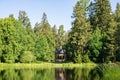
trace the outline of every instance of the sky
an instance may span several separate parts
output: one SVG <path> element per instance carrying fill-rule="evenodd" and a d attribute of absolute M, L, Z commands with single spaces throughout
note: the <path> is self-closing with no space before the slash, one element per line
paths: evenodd
<path fill-rule="evenodd" d="M 67 31 L 68 30 L 70 30 L 71 26 L 72 19 L 71 18 L 73 12 L 73 8 L 75 4 L 78 1 L 76 0 L 0 0 L 0 18 L 4 18 L 7 17 L 11 14 L 13 14 L 15 18 L 18 18 L 19 12 L 21 10 L 22 10 L 26 11 L 27 15 L 30 19 L 30 21 L 33 27 L 34 27 L 34 26 L 36 22 L 40 22 L 42 17 L 43 12 L 45 12 L 47 15 L 48 22 L 49 22 L 51 26 L 56 25 L 57 27 L 57 29 L 60 25 L 64 25 L 64 29 Z M 119 3 L 120 3 L 120 0 L 110 0 L 112 9 L 112 11 L 115 11 L 116 7 L 116 4 Z"/>

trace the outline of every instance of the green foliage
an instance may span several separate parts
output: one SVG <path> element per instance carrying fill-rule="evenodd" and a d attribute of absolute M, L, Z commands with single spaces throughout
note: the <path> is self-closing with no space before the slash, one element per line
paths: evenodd
<path fill-rule="evenodd" d="M 118 3 L 117 3 L 115 15 L 115 21 L 118 22 L 120 22 L 120 4 Z M 118 23 L 118 24 L 119 24 L 120 23 Z"/>
<path fill-rule="evenodd" d="M 2 42 L 2 52 L 1 61 L 3 62 L 7 62 L 11 63 L 16 61 L 17 60 L 21 50 L 20 45 L 21 47 L 21 43 L 19 42 L 20 36 L 20 34 L 17 34 L 17 30 L 19 29 L 18 33 L 20 30 L 21 32 L 21 28 L 19 27 L 21 27 L 17 21 L 15 20 L 13 16 L 8 17 L 10 18 L 6 18 L 1 20 L 1 25 L 0 23 L 1 26 L 2 34 L 1 38 Z"/>
<path fill-rule="evenodd" d="M 115 44 L 116 50 L 116 60 L 119 61 L 120 61 L 120 35 L 119 37 L 120 33 L 120 4 L 118 2 L 117 5 L 115 15 L 115 19 L 117 26 L 117 28 L 115 34 L 115 40 L 116 46 Z"/>
<path fill-rule="evenodd" d="M 111 19 L 110 18 L 111 8 L 109 0 L 101 0 L 103 1 L 99 0 L 94 0 L 95 3 L 91 3 L 90 7 L 90 11 L 91 15 L 90 13 L 90 18 L 92 18 L 90 22 L 93 24 L 93 27 L 99 27 L 102 31 L 106 31 L 109 24 L 108 23 Z"/>
<path fill-rule="evenodd" d="M 56 35 L 53 35 L 51 26 L 50 25 L 47 20 L 47 16 L 44 12 L 43 15 L 41 23 L 37 23 L 34 29 L 34 31 L 37 37 L 36 39 L 35 50 L 35 55 L 37 55 L 38 60 L 49 61 L 49 62 L 54 60 L 54 56 L 55 46 L 54 48 L 55 45 L 54 40 L 55 42 L 55 38 L 52 38 Z"/>
<path fill-rule="evenodd" d="M 57 38 L 58 46 L 60 46 L 64 45 L 65 39 L 64 35 L 65 33 L 63 24 L 62 26 L 61 24 L 58 30 Z"/>
<path fill-rule="evenodd" d="M 73 12 L 73 16 L 71 16 L 75 19 L 74 20 L 72 24 L 73 27 L 72 28 L 71 32 L 69 33 L 69 37 L 68 42 L 66 46 L 66 48 L 69 48 L 67 49 L 68 55 L 72 61 L 73 60 L 75 62 L 79 62 L 83 60 L 79 60 L 79 58 L 82 59 L 82 58 L 86 53 L 85 49 L 90 35 L 90 28 L 89 21 L 88 23 L 84 14 L 85 14 L 85 13 L 83 8 L 81 8 L 83 3 L 81 2 L 83 1 L 78 1 L 75 6 Z"/>
<path fill-rule="evenodd" d="M 25 49 L 28 51 L 34 51 L 34 46 L 35 42 L 34 44 L 35 39 L 35 35 L 32 29 L 31 24 L 26 12 L 24 11 L 19 11 L 19 15 L 18 19 L 21 24 L 22 24 L 22 27 L 26 29 L 26 33 L 24 35 L 26 36 L 26 40 L 25 43 L 26 41 L 26 45 Z"/>
<path fill-rule="evenodd" d="M 19 20 L 22 24 L 24 28 L 25 28 L 28 33 L 29 33 L 29 29 L 31 28 L 31 24 L 28 17 L 26 12 L 24 11 L 19 11 L 19 17 L 18 18 Z"/>
<path fill-rule="evenodd" d="M 0 47 L 1 45 L 0 50 L 0 62 L 1 62 L 2 50 L 3 49 L 2 42 L 2 38 L 3 34 L 1 24 L 0 25 Z M 0 22 L 2 22 L 2 19 L 0 19 Z"/>
<path fill-rule="evenodd" d="M 59 47 L 56 45 L 58 45 L 57 40 L 57 29 L 55 24 L 52 28 L 52 38 L 54 41 L 54 48 L 55 48 Z"/>
<path fill-rule="evenodd" d="M 80 57 L 83 57 L 79 54 L 77 55 L 75 55 L 73 59 L 75 63 L 81 63 L 82 62 L 82 58 Z M 74 53 L 72 54 L 76 54 L 78 53 Z"/>
<path fill-rule="evenodd" d="M 35 61 L 35 57 L 32 52 L 28 51 L 24 51 L 23 54 L 20 55 L 20 62 L 25 63 L 30 63 Z"/>
<path fill-rule="evenodd" d="M 97 62 L 98 60 L 99 55 L 100 55 L 103 43 L 102 42 L 102 37 L 101 30 L 97 28 L 93 33 L 90 39 L 88 45 L 88 49 L 89 47 L 88 52 L 89 56 L 92 61 Z"/>
<path fill-rule="evenodd" d="M 111 19 L 112 18 L 109 24 L 110 26 L 106 32 L 107 36 L 106 37 L 106 41 L 105 45 L 107 49 L 104 50 L 107 50 L 103 52 L 107 53 L 107 56 L 106 56 L 108 60 L 109 61 L 110 61 L 114 62 L 115 60 L 116 47 L 115 38 L 116 27 L 117 29 L 116 25 L 117 26 L 115 21 L 114 20 L 114 16 L 111 15 Z"/>
<path fill-rule="evenodd" d="M 49 62 L 54 60 L 54 56 L 55 50 L 56 49 L 60 46 L 61 46 L 66 49 L 67 56 L 67 60 L 72 61 L 76 63 L 80 63 L 84 62 L 85 63 L 90 62 L 90 60 L 94 62 L 111 62 L 120 61 L 120 9 L 120 5 L 118 2 L 115 13 L 111 13 L 111 8 L 109 0 L 95 0 L 89 4 L 89 0 L 78 0 L 73 9 L 73 13 L 72 18 L 73 19 L 72 23 L 72 27 L 70 31 L 66 33 L 65 33 L 63 25 L 60 25 L 58 31 L 55 24 L 52 28 L 47 20 L 47 16 L 44 12 L 40 23 L 36 23 L 33 31 L 30 20 L 27 15 L 28 14 L 24 11 L 19 11 L 19 15 L 18 20 L 15 19 L 13 15 L 11 15 L 7 18 L 0 18 L 0 62 L 14 63 L 15 62 L 33 62 L 35 59 L 39 61 L 45 61 Z M 90 14 L 85 14 L 88 13 Z"/>
<path fill-rule="evenodd" d="M 90 61 L 88 54 L 84 55 L 82 58 L 82 62 L 87 63 L 91 62 Z"/>
<path fill-rule="evenodd" d="M 38 37 L 37 38 L 35 46 L 35 55 L 37 60 L 48 61 L 50 57 L 48 56 L 50 56 L 49 53 L 49 45 L 48 45 L 46 37 L 43 35 L 41 35 Z"/>
<path fill-rule="evenodd" d="M 2 34 L 4 35 L 1 36 L 2 44 L 3 44 L 2 47 L 3 47 L 2 52 L 2 57 L 1 55 L 2 59 L 1 60 L 5 62 L 11 62 L 9 63 L 14 62 L 14 60 L 13 53 L 14 55 L 12 47 L 13 49 L 13 46 L 14 48 L 13 43 L 17 43 L 12 41 L 16 39 L 14 37 L 16 33 L 13 25 L 14 21 L 15 21 L 13 17 L 8 17 L 10 18 L 2 19 L 1 22 L 2 22 L 1 25 Z"/>
<path fill-rule="evenodd" d="M 31 38 L 30 40 L 30 36 L 28 37 L 27 33 L 24 27 L 22 27 L 21 23 L 14 18 L 13 15 L 11 15 L 7 18 L 3 19 L 0 20 L 0 33 L 1 31 L 0 40 L 0 44 L 2 47 L 0 49 L 1 53 L 0 51 L 1 56 L 0 58 L 1 62 L 7 62 L 9 63 L 18 62 L 20 61 L 19 58 L 22 53 L 27 50 L 28 50 L 28 46 L 30 51 L 31 50 L 32 52 L 33 48 L 32 50 L 31 47 L 27 45 L 32 45 L 33 41 L 32 40 L 30 44 L 30 42 Z M 33 45 L 32 48 L 34 47 Z"/>
<path fill-rule="evenodd" d="M 116 27 L 116 23 L 115 23 L 113 14 L 111 14 L 111 8 L 109 0 L 94 0 L 94 3 L 91 3 L 89 8 L 90 12 L 90 20 L 92 27 L 93 25 L 93 30 L 96 30 L 98 27 L 101 31 L 102 39 L 101 41 L 103 45 L 102 46 L 102 47 L 101 51 L 98 52 L 97 50 L 93 50 L 96 52 L 94 53 L 98 53 L 100 52 L 100 56 L 101 58 L 100 62 L 106 62 L 111 60 L 111 58 L 114 58 L 115 50 L 115 36 L 114 36 L 116 28 L 114 27 Z"/>

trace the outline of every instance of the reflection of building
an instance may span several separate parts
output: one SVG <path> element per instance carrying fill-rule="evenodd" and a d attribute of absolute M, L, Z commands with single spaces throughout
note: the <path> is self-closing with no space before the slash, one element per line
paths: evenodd
<path fill-rule="evenodd" d="M 61 48 L 57 50 L 56 49 L 55 56 L 55 61 L 58 62 L 64 62 L 66 59 L 66 55 L 65 51 Z"/>
<path fill-rule="evenodd" d="M 56 80 L 66 80 L 66 74 L 65 69 L 55 69 L 55 76 Z"/>

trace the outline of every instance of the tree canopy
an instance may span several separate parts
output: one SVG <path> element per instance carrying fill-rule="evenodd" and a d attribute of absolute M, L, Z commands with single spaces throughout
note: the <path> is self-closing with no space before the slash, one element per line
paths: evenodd
<path fill-rule="evenodd" d="M 110 1 L 108 0 L 95 0 L 90 2 L 89 0 L 78 0 L 73 8 L 72 21 L 71 27 L 70 31 L 65 32 L 64 28 L 65 26 L 61 24 L 62 25 L 56 26 L 54 23 L 54 26 L 51 26 L 47 18 L 47 14 L 43 13 L 41 20 L 42 21 L 36 22 L 35 26 L 32 26 L 30 20 L 25 11 L 19 11 L 18 19 L 14 18 L 14 14 L 10 14 L 9 17 L 5 18 L 0 18 L 0 62 L 11 63 L 21 62 L 22 63 L 28 63 L 40 61 L 50 62 L 54 62 L 55 55 L 55 51 L 61 47 L 64 49 L 67 55 L 67 61 L 71 61 L 77 63 L 84 63 L 91 62 L 102 63 L 106 63 L 120 61 L 120 4 L 118 3 L 116 7 L 116 11 L 112 13 Z"/>

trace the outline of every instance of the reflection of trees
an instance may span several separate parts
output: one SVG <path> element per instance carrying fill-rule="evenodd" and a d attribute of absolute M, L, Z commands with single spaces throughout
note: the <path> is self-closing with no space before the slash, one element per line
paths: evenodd
<path fill-rule="evenodd" d="M 73 80 L 73 70 L 71 69 L 66 69 L 66 75 L 67 73 L 66 78 L 68 80 Z"/>
<path fill-rule="evenodd" d="M 70 70 L 69 68 L 67 71 L 67 79 L 72 80 L 88 80 L 88 76 L 90 69 L 84 68 L 75 68 Z"/>
<path fill-rule="evenodd" d="M 35 77 L 33 80 L 55 80 L 55 78 L 54 74 L 55 76 L 54 69 L 43 69 L 41 70 L 36 70 Z"/>
<path fill-rule="evenodd" d="M 89 72 L 89 79 L 92 80 L 101 80 L 103 76 L 103 72 L 104 66 L 102 65 L 100 65 L 96 67 Z"/>
<path fill-rule="evenodd" d="M 58 79 L 56 77 L 56 71 L 60 74 L 58 75 L 59 77 L 64 76 L 64 80 L 87 80 L 88 78 L 89 69 L 83 68 L 66 69 L 61 69 L 63 70 L 59 69 L 55 70 L 54 68 L 52 69 L 21 69 L 17 70 L 13 69 L 9 69 L 1 71 L 0 72 L 0 80 L 54 80 Z"/>
<path fill-rule="evenodd" d="M 23 70 L 19 70 L 20 74 L 21 75 L 19 75 L 21 80 L 33 80 L 34 78 L 34 71 L 31 69 L 21 69 Z"/>
<path fill-rule="evenodd" d="M 0 75 L 2 75 L 1 79 L 0 80 L 20 80 L 20 78 L 18 74 L 18 71 L 13 69 L 9 69 L 1 71 Z"/>
<path fill-rule="evenodd" d="M 57 72 L 56 71 L 56 69 L 52 68 L 51 70 L 51 68 L 47 69 L 11 69 L 1 70 L 0 73 L 0 80 L 57 80 L 56 75 L 57 77 L 56 73 L 59 73 L 58 74 L 58 77 L 62 77 L 62 79 L 64 75 L 64 80 L 120 80 L 119 75 L 120 77 L 120 68 L 119 66 L 109 65 L 100 65 L 92 69 L 88 68 L 81 68 L 65 69 L 57 69 Z"/>
<path fill-rule="evenodd" d="M 54 80 L 55 80 L 55 75 L 54 77 L 55 74 L 54 69 L 22 69 L 18 70 L 12 69 L 8 69 L 0 71 L 0 80 L 51 80 L 49 79 Z"/>

